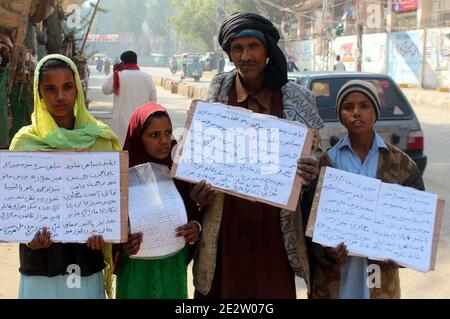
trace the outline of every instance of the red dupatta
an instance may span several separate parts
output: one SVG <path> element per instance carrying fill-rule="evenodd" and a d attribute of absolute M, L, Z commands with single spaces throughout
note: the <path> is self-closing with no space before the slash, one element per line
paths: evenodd
<path fill-rule="evenodd" d="M 151 157 L 146 151 L 141 138 L 143 133 L 142 129 L 144 124 L 151 115 L 157 112 L 167 112 L 167 110 L 161 105 L 154 102 L 149 102 L 149 103 L 142 105 L 133 112 L 130 119 L 127 133 L 123 149 L 124 150 L 129 152 L 129 167 L 132 167 L 149 162 L 166 165 L 171 169 L 172 163 L 171 153 L 168 158 L 161 160 Z"/>
<path fill-rule="evenodd" d="M 173 162 L 171 154 L 166 158 L 162 160 L 151 157 L 147 152 L 142 142 L 143 125 L 151 115 L 157 112 L 167 112 L 167 110 L 161 105 L 154 102 L 150 102 L 141 106 L 134 111 L 131 116 L 123 149 L 124 150 L 129 152 L 129 168 L 149 162 L 165 165 L 171 169 Z M 191 188 L 189 183 L 178 180 L 173 180 L 185 204 L 188 220 L 190 221 L 196 218 L 196 214 L 198 209 L 194 201 L 190 197 Z M 117 273 L 117 267 L 120 253 L 119 246 L 115 245 L 116 250 L 114 254 L 114 273 Z M 195 248 L 194 246 L 190 246 L 189 253 L 189 260 L 192 259 Z M 172 148 L 178 143 L 174 140 L 172 143 Z"/>
<path fill-rule="evenodd" d="M 167 112 L 167 110 L 162 106 L 154 102 L 149 102 L 149 103 L 142 105 L 133 112 L 130 119 L 126 138 L 123 149 L 124 151 L 128 151 L 129 155 L 129 168 L 149 162 L 152 162 L 165 165 L 171 168 L 173 162 L 170 153 L 167 159 L 159 160 L 148 155 L 142 142 L 142 130 L 144 124 L 151 115 L 157 112 Z M 115 245 L 113 254 L 114 258 L 114 273 L 117 273 L 117 267 L 119 259 L 120 249 L 120 245 Z"/>

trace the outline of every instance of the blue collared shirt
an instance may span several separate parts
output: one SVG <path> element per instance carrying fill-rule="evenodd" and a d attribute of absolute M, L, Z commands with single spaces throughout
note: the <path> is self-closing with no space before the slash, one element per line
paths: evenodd
<path fill-rule="evenodd" d="M 386 143 L 383 140 L 377 133 L 374 133 L 374 140 L 372 146 L 363 163 L 352 147 L 351 141 L 348 135 L 343 138 L 333 147 L 328 151 L 328 155 L 332 161 L 335 168 L 349 172 L 363 175 L 369 177 L 376 178 L 380 149 L 387 149 Z M 339 299 L 370 299 L 370 294 L 367 282 L 368 274 L 368 258 L 356 257 L 350 256 L 341 266 L 340 288 L 339 295 Z"/>
<path fill-rule="evenodd" d="M 372 146 L 363 164 L 355 151 L 353 150 L 350 139 L 348 135 L 344 136 L 337 144 L 328 151 L 328 155 L 332 161 L 335 168 L 349 172 L 371 177 L 376 178 L 377 169 L 378 165 L 379 151 L 380 148 L 388 149 L 385 143 L 378 133 L 374 133 L 374 140 Z"/>

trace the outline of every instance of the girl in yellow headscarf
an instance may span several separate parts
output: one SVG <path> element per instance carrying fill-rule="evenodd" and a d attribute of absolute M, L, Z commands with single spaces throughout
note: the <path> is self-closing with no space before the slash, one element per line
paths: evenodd
<path fill-rule="evenodd" d="M 34 83 L 34 112 L 32 116 L 32 125 L 22 128 L 12 140 L 10 150 L 27 151 L 49 149 L 72 150 L 109 151 L 120 150 L 120 145 L 118 139 L 108 126 L 98 121 L 87 111 L 80 79 L 76 66 L 70 59 L 61 55 L 49 55 L 40 61 L 36 68 Z M 105 298 L 105 290 L 111 298 L 111 289 L 112 273 L 111 246 L 105 244 L 101 236 L 92 236 L 86 244 L 70 244 L 52 243 L 50 233 L 44 229 L 36 234 L 32 242 L 26 245 L 20 244 L 20 279 L 19 298 L 83 298 L 90 299 Z M 81 276 L 79 288 L 73 289 L 70 284 L 69 272 L 77 274 Z"/>

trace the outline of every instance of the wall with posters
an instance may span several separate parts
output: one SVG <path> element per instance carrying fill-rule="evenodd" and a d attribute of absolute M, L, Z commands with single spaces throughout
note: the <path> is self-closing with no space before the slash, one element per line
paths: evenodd
<path fill-rule="evenodd" d="M 363 43 L 362 72 L 369 72 L 387 74 L 393 77 L 396 82 L 415 85 L 430 89 L 445 87 L 450 88 L 450 28 L 437 28 L 432 29 L 393 33 L 367 34 L 363 36 Z M 333 65 L 326 67 L 322 66 L 324 57 L 314 56 L 314 40 L 294 41 L 290 47 L 290 51 L 296 55 L 299 70 L 331 70 Z M 356 51 L 357 41 L 356 36 L 347 36 L 345 37 L 337 37 L 333 42 L 330 54 L 330 62 L 335 63 L 335 54 L 341 55 L 341 59 L 346 66 L 347 71 L 356 71 Z M 424 54 L 424 41 L 426 41 L 425 48 Z M 314 66 L 314 57 L 316 61 Z"/>
<path fill-rule="evenodd" d="M 446 87 L 450 88 L 450 28 L 440 28 L 438 29 L 428 29 L 426 36 L 426 48 L 423 85 L 426 88 L 434 89 L 440 87 Z"/>
<path fill-rule="evenodd" d="M 342 61 L 345 65 L 347 71 L 356 71 L 356 58 L 357 36 L 345 36 L 343 37 L 337 37 L 333 43 L 333 48 L 334 56 L 340 55 Z"/>
<path fill-rule="evenodd" d="M 391 33 L 388 36 L 388 45 L 389 49 L 388 54 L 388 74 L 393 77 L 396 82 L 415 85 L 421 85 L 421 69 L 423 53 L 423 37 L 424 33 L 423 30 L 414 31 Z"/>
<path fill-rule="evenodd" d="M 362 65 L 362 71 L 365 72 L 381 73 L 386 74 L 387 72 L 386 62 L 387 42 L 388 37 L 386 33 L 381 33 L 379 34 L 372 34 L 364 35 L 362 43 L 363 48 Z"/>
<path fill-rule="evenodd" d="M 314 41 L 312 40 L 305 40 L 303 41 L 298 41 L 294 43 L 294 54 L 297 59 L 296 63 L 300 71 L 312 71 L 313 69 L 313 63 L 314 45 Z"/>

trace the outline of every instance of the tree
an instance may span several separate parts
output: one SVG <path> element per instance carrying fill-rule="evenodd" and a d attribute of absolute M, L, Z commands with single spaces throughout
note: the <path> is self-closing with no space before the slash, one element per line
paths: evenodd
<path fill-rule="evenodd" d="M 132 34 L 134 46 L 135 45 L 136 52 L 141 53 L 142 49 L 141 36 L 143 32 L 143 25 L 146 20 L 146 15 L 148 11 L 149 7 L 149 1 L 135 0 L 121 0 L 119 4 L 121 8 L 122 16 L 122 29 Z"/>
<path fill-rule="evenodd" d="M 170 1 L 150 0 L 146 21 L 152 36 L 164 39 L 164 50 L 163 48 L 165 54 L 170 54 L 172 50 L 172 37 L 171 26 L 172 6 Z"/>
<path fill-rule="evenodd" d="M 259 11 L 257 7 L 256 1 L 242 0 L 227 0 L 229 1 L 224 1 L 225 3 L 225 10 L 227 14 L 231 14 L 238 11 L 242 11 L 255 13 L 259 13 Z"/>
<path fill-rule="evenodd" d="M 102 0 L 101 5 L 102 9 L 101 13 L 97 15 L 91 32 L 97 34 L 108 34 L 115 33 L 119 34 L 128 33 L 132 36 L 134 49 L 140 54 L 142 50 L 142 43 L 143 25 L 146 20 L 149 6 L 149 0 L 144 1 L 140 0 Z"/>
<path fill-rule="evenodd" d="M 295 12 L 290 12 L 289 8 L 298 4 L 298 0 L 198 0 L 172 0 L 172 5 L 176 9 L 176 13 L 172 20 L 175 29 L 178 35 L 197 49 L 210 50 L 214 48 L 213 38 L 217 33 L 221 23 L 224 18 L 232 13 L 239 11 L 251 12 L 261 14 L 271 20 L 285 38 L 293 21 L 297 22 Z"/>
<path fill-rule="evenodd" d="M 101 5 L 103 10 L 96 16 L 95 23 L 95 27 L 93 33 L 103 34 L 120 33 L 123 31 L 123 14 L 124 16 L 123 7 L 123 0 L 102 0 Z"/>
<path fill-rule="evenodd" d="M 187 45 L 191 49 L 199 52 L 212 51 L 214 47 L 213 40 L 217 32 L 219 25 L 216 19 L 217 9 L 216 4 L 216 0 L 172 0 L 172 4 L 177 13 L 171 20 L 177 33 L 186 44 L 190 42 L 191 46 Z"/>
<path fill-rule="evenodd" d="M 96 19 L 92 33 L 105 34 L 115 33 L 118 34 L 130 34 L 132 37 L 133 49 L 142 54 L 146 54 L 152 52 L 152 44 L 159 39 L 164 39 L 164 52 L 169 53 L 171 45 L 171 30 L 170 19 L 172 12 L 171 1 L 151 0 L 102 0 L 101 5 L 105 12 L 99 15 Z M 147 25 L 149 34 L 143 33 L 148 30 L 144 27 Z M 145 34 L 150 37 L 144 37 Z"/>
<path fill-rule="evenodd" d="M 165 54 L 174 53 L 173 46 L 178 45 L 178 54 L 182 51 L 199 52 L 213 51 L 216 45 L 214 39 L 224 18 L 233 12 L 240 11 L 259 13 L 269 18 L 283 33 L 290 23 L 295 18 L 294 14 L 286 12 L 285 9 L 294 4 L 298 4 L 298 0 L 169 0 L 102 0 L 102 7 L 108 12 L 100 14 L 93 29 L 93 33 L 129 33 L 133 36 L 134 49 L 140 53 L 152 51 L 151 45 L 157 43 L 159 47 Z M 148 26 L 150 37 L 144 41 L 142 36 L 144 23 Z"/>

